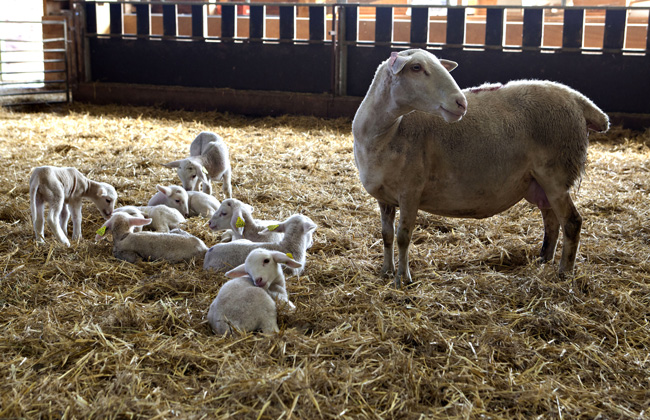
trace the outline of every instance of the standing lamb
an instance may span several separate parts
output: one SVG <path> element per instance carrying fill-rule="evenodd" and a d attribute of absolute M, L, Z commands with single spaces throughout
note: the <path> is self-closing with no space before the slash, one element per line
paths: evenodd
<path fill-rule="evenodd" d="M 184 159 L 173 161 L 163 165 L 170 168 L 177 168 L 177 172 L 182 182 L 183 187 L 188 191 L 198 191 L 200 181 L 203 193 L 212 194 L 211 180 L 223 180 L 223 184 L 222 189 L 227 198 L 232 198 L 231 175 L 231 168 L 228 149 L 222 138 L 213 132 L 203 131 L 193 141 L 190 146 L 190 157 Z"/>
<path fill-rule="evenodd" d="M 279 243 L 267 242 L 253 242 L 244 239 L 231 242 L 217 244 L 208 249 L 204 261 L 204 269 L 224 272 L 244 263 L 246 258 L 251 251 L 258 248 L 263 248 L 288 254 L 303 267 L 299 269 L 288 269 L 290 275 L 299 275 L 304 267 L 306 259 L 306 250 L 312 246 L 313 242 L 312 236 L 317 226 L 311 219 L 303 215 L 296 214 L 290 217 L 276 227 L 273 231 L 284 233 L 283 239 Z"/>
<path fill-rule="evenodd" d="M 189 217 L 189 209 L 188 205 L 189 199 L 187 191 L 179 186 L 165 186 L 157 185 L 156 187 L 158 191 L 148 202 L 148 206 L 165 205 L 177 210 L 185 217 Z"/>
<path fill-rule="evenodd" d="M 280 264 L 284 264 L 293 268 L 299 268 L 301 265 L 283 253 L 264 249 L 252 250 L 246 258 L 245 263 L 226 273 L 228 277 L 234 278 L 223 285 L 218 294 L 210 306 L 207 317 L 213 332 L 219 335 L 232 334 L 232 328 L 242 331 L 253 331 L 260 330 L 265 333 L 278 332 L 276 302 L 284 302 L 292 309 L 296 307 L 289 301 L 286 289 L 285 280 Z"/>
<path fill-rule="evenodd" d="M 112 215 L 117 196 L 115 189 L 107 183 L 92 181 L 80 173 L 76 168 L 64 167 L 42 166 L 34 169 L 30 177 L 30 205 L 34 230 L 37 242 L 44 242 L 44 206 L 46 202 L 50 208 L 47 220 L 49 226 L 59 241 L 70 247 L 70 242 L 67 237 L 67 228 L 70 216 L 72 217 L 73 229 L 72 240 L 81 239 L 82 202 L 84 198 L 93 202 L 106 220 Z"/>
<path fill-rule="evenodd" d="M 164 260 L 175 263 L 203 258 L 207 249 L 203 241 L 183 231 L 166 233 L 158 232 L 133 232 L 133 228 L 137 226 L 143 226 L 151 223 L 151 219 L 134 217 L 125 212 L 117 212 L 97 231 L 96 240 L 101 239 L 109 229 L 112 233 L 113 239 L 113 253 L 116 258 L 133 263 L 140 260 Z"/>
<path fill-rule="evenodd" d="M 563 229 L 564 239 L 559 274 L 572 272 L 578 248 L 582 219 L 571 199 L 569 191 L 584 171 L 588 142 L 588 130 L 607 131 L 609 124 L 608 117 L 585 96 L 563 85 L 547 81 L 516 81 L 503 85 L 492 85 L 461 91 L 449 72 L 458 65 L 453 62 L 439 59 L 425 50 L 406 50 L 392 55 L 378 67 L 373 81 L 353 120 L 354 154 L 361 181 L 367 191 L 378 201 L 381 214 L 384 262 L 381 272 L 385 276 L 394 274 L 393 242 L 396 207 L 401 208 L 397 236 L 399 264 L 394 281 L 396 288 L 410 281 L 408 251 L 418 209 L 442 216 L 476 218 L 488 217 L 508 209 L 523 198 L 535 204 L 541 209 L 545 229 L 541 260 L 553 261 L 560 225 Z"/>
<path fill-rule="evenodd" d="M 282 232 L 271 231 L 267 228 L 278 224 L 281 222 L 269 220 L 262 221 L 252 217 L 253 207 L 236 199 L 225 199 L 214 213 L 209 222 L 209 226 L 211 230 L 223 230 L 230 229 L 232 232 L 232 240 L 247 239 L 253 242 L 279 242 L 283 236 Z M 266 229 L 267 233 L 261 234 Z"/>

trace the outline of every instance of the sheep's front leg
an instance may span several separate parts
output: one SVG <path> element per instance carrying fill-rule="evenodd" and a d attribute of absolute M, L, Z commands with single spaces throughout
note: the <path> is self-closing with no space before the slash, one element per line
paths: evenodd
<path fill-rule="evenodd" d="M 412 282 L 409 267 L 409 257 L 408 253 L 412 235 L 414 228 L 417 215 L 417 205 L 414 205 L 409 202 L 400 203 L 400 219 L 397 234 L 398 255 L 399 257 L 397 273 L 395 277 L 395 287 L 399 289 L 402 283 L 406 286 Z"/>
<path fill-rule="evenodd" d="M 82 205 L 80 201 L 69 204 L 70 211 L 72 218 L 73 230 L 72 239 L 77 240 L 81 239 L 82 233 L 82 228 L 81 230 L 82 222 Z"/>
<path fill-rule="evenodd" d="M 382 235 L 384 250 L 384 259 L 381 271 L 382 277 L 388 277 L 393 275 L 395 271 L 394 264 L 394 238 L 395 234 L 394 229 L 394 222 L 396 211 L 395 206 L 379 202 L 378 201 L 381 215 Z"/>
<path fill-rule="evenodd" d="M 212 194 L 212 190 L 211 181 L 210 182 L 209 178 L 207 182 L 202 182 L 202 192 L 206 193 L 206 194 L 210 195 Z"/>
<path fill-rule="evenodd" d="M 230 169 L 229 171 L 228 169 L 224 174 L 222 178 L 222 182 L 223 182 L 222 188 L 223 192 L 227 198 L 232 198 L 231 174 L 231 173 Z"/>

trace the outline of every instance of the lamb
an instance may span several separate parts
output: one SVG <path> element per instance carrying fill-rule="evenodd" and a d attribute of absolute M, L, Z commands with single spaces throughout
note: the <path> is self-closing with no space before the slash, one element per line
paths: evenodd
<path fill-rule="evenodd" d="M 231 242 L 216 244 L 207 250 L 204 261 L 204 269 L 224 272 L 244 263 L 247 256 L 254 249 L 263 248 L 288 254 L 296 261 L 301 264 L 301 268 L 287 269 L 289 275 L 299 275 L 305 266 L 306 256 L 306 250 L 312 246 L 313 242 L 312 234 L 318 226 L 308 217 L 300 214 L 296 214 L 291 216 L 277 226 L 273 231 L 284 233 L 283 239 L 279 243 L 267 242 L 253 242 L 244 239 Z"/>
<path fill-rule="evenodd" d="M 220 204 L 218 200 L 213 196 L 200 191 L 187 191 L 188 199 L 189 215 L 190 217 L 197 216 L 211 217 L 215 211 L 219 208 Z"/>
<path fill-rule="evenodd" d="M 300 268 L 300 264 L 281 252 L 262 249 L 254 249 L 246 258 L 245 263 L 226 273 L 228 277 L 234 278 L 223 285 L 218 294 L 210 306 L 207 317 L 213 332 L 219 335 L 232 334 L 234 328 L 241 331 L 253 331 L 260 330 L 265 333 L 278 332 L 276 302 L 285 302 L 292 310 L 296 307 L 289 301 L 284 278 L 280 264 L 284 264 L 293 268 Z"/>
<path fill-rule="evenodd" d="M 133 227 L 151 224 L 151 219 L 134 217 L 125 212 L 117 212 L 97 231 L 96 240 L 102 239 L 108 229 L 112 232 L 113 240 L 113 255 L 117 258 L 132 263 L 142 260 L 164 260 L 174 263 L 203 258 L 207 249 L 203 241 L 183 231 L 166 233 L 158 232 L 133 232 Z"/>
<path fill-rule="evenodd" d="M 151 218 L 152 222 L 148 225 L 152 230 L 160 232 L 168 232 L 173 229 L 177 228 L 187 221 L 180 212 L 174 208 L 163 205 L 156 205 L 154 206 L 124 206 L 114 210 L 115 212 L 124 211 L 131 215 L 131 216 L 143 218 Z M 136 227 L 133 231 L 141 231 L 143 227 Z"/>
<path fill-rule="evenodd" d="M 188 191 L 198 191 L 199 181 L 202 185 L 202 191 L 207 194 L 212 194 L 211 180 L 223 180 L 222 191 L 228 198 L 232 198 L 231 175 L 231 168 L 228 149 L 222 138 L 213 132 L 204 131 L 198 134 L 190 146 L 190 157 L 183 159 L 170 162 L 163 165 L 170 168 L 177 168 L 177 172 L 182 182 L 183 187 Z"/>
<path fill-rule="evenodd" d="M 165 186 L 157 185 L 156 187 L 158 191 L 148 202 L 148 206 L 165 205 L 177 210 L 185 217 L 189 217 L 189 210 L 188 206 L 189 198 L 186 190 L 178 186 Z"/>
<path fill-rule="evenodd" d="M 223 230 L 230 229 L 232 233 L 232 240 L 243 239 L 247 239 L 253 242 L 278 242 L 284 237 L 282 233 L 267 229 L 280 223 L 277 221 L 261 221 L 252 217 L 253 207 L 236 199 L 226 199 L 221 204 L 219 208 L 213 214 L 208 224 L 211 230 Z M 266 234 L 259 233 L 266 229 Z"/>
<path fill-rule="evenodd" d="M 92 181 L 81 174 L 76 168 L 66 167 L 42 166 L 34 169 L 30 177 L 30 204 L 33 226 L 37 242 L 44 243 L 44 204 L 48 204 L 50 208 L 47 220 L 48 225 L 58 240 L 67 246 L 71 246 L 67 236 L 68 220 L 72 217 L 73 230 L 72 239 L 77 240 L 82 238 L 81 224 L 82 218 L 82 199 L 88 199 L 94 203 L 104 219 L 108 219 L 112 214 L 117 197 L 115 188 L 107 183 Z"/>
<path fill-rule="evenodd" d="M 560 276 L 573 270 L 579 243 L 582 220 L 571 199 L 569 191 L 582 174 L 587 156 L 588 130 L 605 131 L 610 127 L 608 117 L 589 99 L 569 87 L 549 81 L 516 81 L 503 85 L 492 85 L 461 91 L 449 72 L 457 66 L 455 62 L 439 59 L 427 51 L 415 49 L 395 53 L 378 67 L 372 83 L 353 120 L 354 154 L 361 181 L 368 193 L 378 200 L 381 215 L 384 250 L 383 276 L 395 275 L 394 283 L 397 288 L 411 282 L 408 252 L 418 209 L 442 216 L 474 218 L 488 217 L 508 209 L 523 198 L 541 208 L 545 233 L 540 255 L 542 261 L 553 261 L 560 225 L 563 229 L 564 240 L 559 269 Z M 399 266 L 395 274 L 393 248 L 396 206 L 401 210 L 397 235 Z"/>

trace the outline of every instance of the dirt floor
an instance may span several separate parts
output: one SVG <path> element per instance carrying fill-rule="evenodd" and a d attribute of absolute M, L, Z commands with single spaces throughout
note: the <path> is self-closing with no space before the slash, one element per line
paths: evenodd
<path fill-rule="evenodd" d="M 379 278 L 382 250 L 378 207 L 360 184 L 353 159 L 350 121 L 295 117 L 251 119 L 228 114 L 176 112 L 147 108 L 107 107 L 77 104 L 67 107 L 27 111 L 0 109 L 0 418 L 252 418 L 256 419 L 381 418 L 534 418 L 649 419 L 650 383 L 650 134 L 613 127 L 608 135 L 592 136 L 587 171 L 574 195 L 584 221 L 576 274 L 560 280 L 556 264 L 536 264 L 543 233 L 540 211 L 524 201 L 498 216 L 482 220 L 451 219 L 420 213 L 410 253 L 414 286 L 396 291 L 390 279 Z M 203 129 L 223 135 L 230 149 L 233 167 L 233 196 L 254 206 L 258 219 L 281 219 L 300 211 L 319 224 L 303 275 L 286 279 L 296 312 L 279 311 L 280 334 L 245 334 L 225 339 L 212 334 L 206 322 L 207 309 L 226 277 L 203 271 L 201 261 L 174 265 L 162 262 L 125 263 L 112 257 L 110 240 L 94 242 L 94 233 L 104 221 L 90 201 L 84 205 L 83 239 L 67 248 L 56 242 L 46 226 L 46 244 L 36 245 L 29 212 L 28 181 L 31 168 L 43 165 L 73 166 L 92 179 L 111 183 L 118 191 L 120 205 L 145 205 L 158 185 L 179 184 L 177 174 L 161 164 L 187 155 L 190 142 Z M 211 245 L 220 240 L 198 216 L 188 221 L 187 230 Z M 217 198 L 223 199 L 219 183 L 213 184 Z"/>

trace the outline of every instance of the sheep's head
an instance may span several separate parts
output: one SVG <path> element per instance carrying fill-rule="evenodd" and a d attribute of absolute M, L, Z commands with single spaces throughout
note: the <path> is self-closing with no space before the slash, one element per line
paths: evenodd
<path fill-rule="evenodd" d="M 244 264 L 226 273 L 226 276 L 235 278 L 236 277 L 249 276 L 252 280 L 255 286 L 268 290 L 271 285 L 279 281 L 284 281 L 281 265 L 282 264 L 292 268 L 300 268 L 302 265 L 283 253 L 278 251 L 273 251 L 259 248 L 250 252 L 246 259 Z"/>
<path fill-rule="evenodd" d="M 278 225 L 273 226 L 269 226 L 259 233 L 265 234 L 271 231 L 276 232 L 283 233 L 287 236 L 293 237 L 302 236 L 306 239 L 306 249 L 310 248 L 313 244 L 313 240 L 312 236 L 314 231 L 317 229 L 317 225 L 308 217 L 300 214 L 295 214 L 286 219 L 285 221 Z"/>
<path fill-rule="evenodd" d="M 164 194 L 166 198 L 166 205 L 179 211 L 183 216 L 188 217 L 189 213 L 188 201 L 189 201 L 188 195 L 186 190 L 178 186 L 165 186 L 157 185 L 158 191 Z"/>
<path fill-rule="evenodd" d="M 112 185 L 102 182 L 98 182 L 99 186 L 96 196 L 91 198 L 105 220 L 109 219 L 113 213 L 115 204 L 117 200 L 117 194 L 115 189 Z"/>
<path fill-rule="evenodd" d="M 459 121 L 465 114 L 467 109 L 467 100 L 450 73 L 457 66 L 455 62 L 438 58 L 434 55 L 424 50 L 418 49 L 410 49 L 398 53 L 394 52 L 386 62 L 387 69 L 392 78 L 390 83 L 391 95 L 397 106 L 439 115 L 449 122 Z"/>
<path fill-rule="evenodd" d="M 177 173 L 182 183 L 184 189 L 188 191 L 194 191 L 198 190 L 199 183 L 209 183 L 207 176 L 207 171 L 203 165 L 191 159 L 187 159 L 177 160 L 163 165 L 172 168 L 177 168 Z"/>
<path fill-rule="evenodd" d="M 132 216 L 125 212 L 120 211 L 115 213 L 97 230 L 95 238 L 96 241 L 103 239 L 106 235 L 108 231 L 112 232 L 113 236 L 119 235 L 123 235 L 127 233 L 131 233 L 135 227 L 147 225 L 151 223 L 152 219 Z"/>

